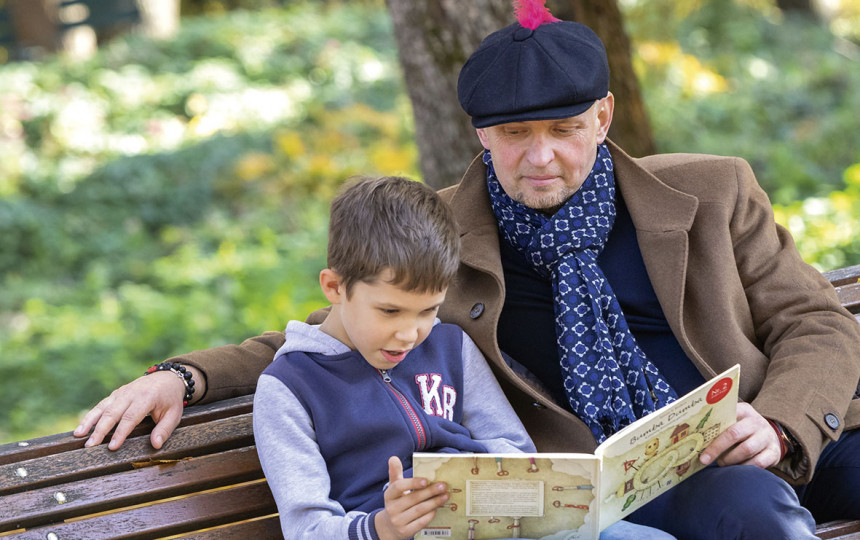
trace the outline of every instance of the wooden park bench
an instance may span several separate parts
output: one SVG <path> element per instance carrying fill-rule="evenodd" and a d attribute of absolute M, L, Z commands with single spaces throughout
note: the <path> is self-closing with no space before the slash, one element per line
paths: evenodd
<path fill-rule="evenodd" d="M 0 538 L 55 540 L 117 538 L 185 538 L 210 539 L 281 538 L 277 510 L 261 470 L 254 445 L 251 416 L 253 396 L 245 396 L 188 408 L 180 425 L 161 450 L 155 451 L 149 444 L 150 421 L 142 422 L 118 451 L 110 452 L 105 444 L 84 449 L 85 440 L 66 433 L 0 446 Z M 859 265 L 824 274 L 836 287 L 841 303 L 860 319 L 860 269 Z M 822 539 L 860 539 L 860 520 L 822 524 L 817 531 Z"/>

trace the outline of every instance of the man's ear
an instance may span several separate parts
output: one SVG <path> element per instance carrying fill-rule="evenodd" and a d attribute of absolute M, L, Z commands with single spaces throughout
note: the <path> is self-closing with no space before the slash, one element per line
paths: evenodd
<path fill-rule="evenodd" d="M 606 138 L 612 121 L 614 109 L 614 96 L 610 91 L 606 97 L 602 99 L 598 109 L 597 116 L 599 124 L 598 131 L 598 144 L 602 144 Z"/>
<path fill-rule="evenodd" d="M 480 141 L 482 145 L 485 149 L 489 150 L 489 141 L 487 132 L 485 128 L 476 128 L 476 132 Z"/>
<path fill-rule="evenodd" d="M 321 288 L 323 293 L 329 302 L 333 305 L 341 303 L 345 292 L 342 287 L 341 278 L 335 271 L 329 268 L 321 270 L 319 278 Z"/>

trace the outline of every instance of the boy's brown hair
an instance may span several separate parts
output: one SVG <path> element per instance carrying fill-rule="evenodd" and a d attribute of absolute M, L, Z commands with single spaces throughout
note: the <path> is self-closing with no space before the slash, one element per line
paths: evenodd
<path fill-rule="evenodd" d="M 459 261 L 459 235 L 453 212 L 430 187 L 407 178 L 390 176 L 386 177 L 362 177 L 352 178 L 345 189 L 332 201 L 329 231 L 327 265 L 341 277 L 347 296 L 354 284 L 360 281 L 372 283 L 384 269 L 389 268 L 394 272 L 393 284 L 414 292 L 437 292 L 446 288 L 456 272 Z"/>

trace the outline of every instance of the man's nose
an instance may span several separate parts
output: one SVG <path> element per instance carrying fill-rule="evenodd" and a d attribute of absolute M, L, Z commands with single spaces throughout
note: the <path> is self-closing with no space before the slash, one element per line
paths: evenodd
<path fill-rule="evenodd" d="M 554 159 L 554 151 L 550 140 L 541 134 L 537 134 L 532 137 L 531 143 L 527 151 L 527 158 L 529 163 L 537 167 L 543 167 L 549 164 Z"/>

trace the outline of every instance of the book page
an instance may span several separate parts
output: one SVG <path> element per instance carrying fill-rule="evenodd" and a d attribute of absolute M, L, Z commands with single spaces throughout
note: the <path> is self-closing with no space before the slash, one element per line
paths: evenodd
<path fill-rule="evenodd" d="M 711 441 L 736 421 L 739 369 L 736 365 L 674 402 L 641 419 L 613 435 L 598 447 L 596 454 L 602 457 L 600 504 L 600 531 L 634 511 L 705 467 L 698 459 L 701 452 Z"/>
<path fill-rule="evenodd" d="M 450 494 L 447 504 L 438 510 L 432 522 L 417 535 L 416 539 L 447 538 L 459 540 L 481 540 L 501 538 L 536 538 L 562 531 L 572 531 L 564 535 L 565 539 L 592 539 L 598 537 L 596 500 L 599 464 L 598 457 L 582 454 L 450 454 L 415 453 L 413 457 L 413 476 L 447 483 Z"/>

